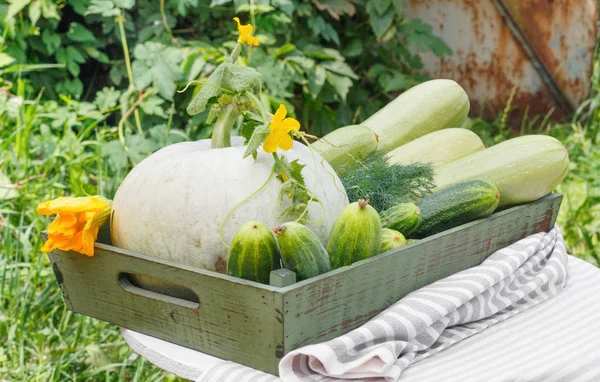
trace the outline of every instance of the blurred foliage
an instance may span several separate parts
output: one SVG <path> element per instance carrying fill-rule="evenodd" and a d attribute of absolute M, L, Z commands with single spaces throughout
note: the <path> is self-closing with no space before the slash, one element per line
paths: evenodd
<path fill-rule="evenodd" d="M 300 121 L 305 130 L 320 136 L 338 127 L 361 122 L 400 92 L 427 78 L 419 72 L 423 65 L 417 53 L 430 51 L 439 56 L 452 54 L 446 43 L 432 34 L 432 28 L 419 20 L 406 20 L 403 16 L 403 0 L 159 0 L 10 0 L 0 6 L 0 22 L 4 29 L 0 41 L 0 79 L 5 99 L 0 105 L 0 113 L 11 116 L 11 105 L 5 101 L 17 92 L 10 86 L 21 79 L 25 97 L 47 101 L 40 104 L 42 120 L 50 129 L 69 128 L 77 131 L 103 124 L 114 126 L 123 121 L 128 137 L 138 148 L 135 153 L 125 152 L 114 144 L 106 148 L 106 153 L 116 157 L 113 166 L 120 167 L 128 160 L 133 163 L 154 146 L 148 140 L 154 131 L 176 127 L 187 140 L 209 137 L 212 131 L 206 123 L 207 111 L 191 118 L 184 109 L 202 84 L 180 93 L 189 81 L 205 79 L 234 47 L 237 32 L 232 17 L 239 16 L 244 23 L 252 23 L 260 44 L 242 58 L 243 63 L 255 68 L 262 74 L 263 98 L 271 107 L 283 102 Z M 121 147 L 134 147 L 124 142 L 122 137 Z"/>

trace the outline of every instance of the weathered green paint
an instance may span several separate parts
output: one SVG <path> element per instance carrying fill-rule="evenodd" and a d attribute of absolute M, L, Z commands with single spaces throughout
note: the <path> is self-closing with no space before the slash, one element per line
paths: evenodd
<path fill-rule="evenodd" d="M 537 201 L 512 208 L 382 254 L 283 288 L 256 283 L 131 252 L 100 243 L 96 244 L 96 255 L 90 258 L 73 252 L 54 251 L 49 256 L 67 306 L 71 310 L 162 339 L 277 375 L 278 360 L 286 353 L 301 346 L 331 339 L 359 326 L 413 290 L 480 263 L 494 251 L 530 234 L 548 231 L 554 224 L 562 197 L 558 195 L 549 195 Z M 172 293 L 168 295 L 134 285 L 123 277 L 125 273 L 145 275 L 152 278 L 186 286 L 187 294 Z"/>

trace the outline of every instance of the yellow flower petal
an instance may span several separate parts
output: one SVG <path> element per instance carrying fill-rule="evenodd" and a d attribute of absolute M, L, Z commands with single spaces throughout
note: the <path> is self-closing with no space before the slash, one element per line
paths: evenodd
<path fill-rule="evenodd" d="M 246 40 L 246 43 L 247 41 L 248 45 L 257 46 L 259 45 L 259 42 L 258 38 L 252 36 L 248 36 Z"/>
<path fill-rule="evenodd" d="M 42 248 L 42 252 L 49 252 L 55 249 L 60 249 L 66 251 L 75 251 L 90 256 L 94 256 L 94 244 L 97 238 L 99 229 L 107 220 L 110 214 L 112 202 L 101 196 L 92 197 L 72 198 L 66 197 L 60 198 L 40 204 L 37 211 L 43 214 L 51 214 L 56 213 L 58 215 L 48 227 L 48 239 Z"/>
<path fill-rule="evenodd" d="M 287 114 L 287 110 L 285 106 L 286 105 L 280 104 L 280 105 L 278 109 L 275 113 L 270 123 L 270 127 L 271 131 L 281 122 L 283 121 Z"/>
<path fill-rule="evenodd" d="M 245 25 L 241 25 L 240 21 L 238 17 L 234 17 L 233 20 L 236 21 L 239 34 L 238 43 L 242 44 L 246 43 L 250 45 L 258 46 L 259 42 L 257 38 L 251 36 L 252 31 L 254 27 L 250 24 Z"/>
<path fill-rule="evenodd" d="M 296 119 L 292 118 L 286 118 L 280 123 L 280 127 L 281 131 L 288 133 L 293 130 L 296 131 L 300 129 L 300 124 Z"/>
<path fill-rule="evenodd" d="M 292 130 L 296 131 L 300 129 L 300 124 L 295 118 L 285 118 L 287 114 L 287 108 L 282 104 L 280 104 L 269 125 L 270 134 L 268 135 L 263 147 L 266 152 L 271 153 L 275 152 L 278 148 L 282 148 L 283 150 L 287 150 L 291 149 L 293 145 L 293 141 L 289 133 Z"/>
<path fill-rule="evenodd" d="M 263 144 L 263 150 L 268 153 L 272 153 L 276 152 L 279 145 L 277 144 L 279 143 L 277 137 L 273 134 L 269 134 Z"/>
<path fill-rule="evenodd" d="M 280 136 L 279 137 L 279 147 L 283 150 L 287 151 L 293 147 L 293 142 L 292 137 L 288 134 L 284 134 Z"/>
<path fill-rule="evenodd" d="M 39 204 L 37 208 L 37 212 L 42 215 L 50 215 L 58 213 L 67 213 L 90 212 L 90 211 L 99 212 L 105 209 L 107 205 L 107 201 L 105 198 L 98 196 L 89 196 L 87 197 L 80 197 L 76 198 L 72 197 L 60 197 L 56 199 Z"/>
<path fill-rule="evenodd" d="M 55 249 L 55 243 L 50 236 L 41 248 L 41 251 L 45 253 L 48 253 Z"/>

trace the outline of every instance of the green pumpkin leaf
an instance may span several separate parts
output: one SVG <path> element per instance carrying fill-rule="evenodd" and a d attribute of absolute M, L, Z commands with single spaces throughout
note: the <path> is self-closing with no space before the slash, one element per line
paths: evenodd
<path fill-rule="evenodd" d="M 247 143 L 250 140 L 255 128 L 258 124 L 256 122 L 252 121 L 244 121 L 241 128 L 240 132 L 240 136 L 244 137 Z"/>
<path fill-rule="evenodd" d="M 238 93 L 249 90 L 257 84 L 260 73 L 255 70 L 253 67 L 243 66 L 236 64 L 224 63 L 224 72 L 221 87 L 232 91 Z"/>
<path fill-rule="evenodd" d="M 203 112 L 206 108 L 209 98 L 217 97 L 223 92 L 220 90 L 225 68 L 221 64 L 213 71 L 196 95 L 187 107 L 187 111 L 189 115 L 195 115 Z"/>
<path fill-rule="evenodd" d="M 306 165 L 304 164 L 300 164 L 298 159 L 294 159 L 290 164 L 290 171 L 293 179 L 294 179 L 299 182 L 302 186 L 305 186 L 305 182 L 303 177 L 301 173 L 302 169 L 306 167 Z"/>
<path fill-rule="evenodd" d="M 164 110 L 161 105 L 165 102 L 163 99 L 157 96 L 151 96 L 143 100 L 144 101 L 140 105 L 141 109 L 148 115 L 154 115 L 158 116 L 162 118 L 168 118 Z"/>
<path fill-rule="evenodd" d="M 134 50 L 134 56 L 136 59 L 132 65 L 132 70 L 135 84 L 138 89 L 143 89 L 152 85 L 157 88 L 160 96 L 167 100 L 172 101 L 176 88 L 176 82 L 183 78 L 183 73 L 178 64 L 183 60 L 181 51 L 155 42 L 145 42 L 147 43 L 137 45 Z"/>
<path fill-rule="evenodd" d="M 113 87 L 104 87 L 103 89 L 97 92 L 95 98 L 94 103 L 98 108 L 100 110 L 106 110 L 117 106 L 121 92 Z"/>
<path fill-rule="evenodd" d="M 198 114 L 205 110 L 209 100 L 214 97 L 218 97 L 225 92 L 241 93 L 252 88 L 257 84 L 260 73 L 253 68 L 225 62 L 216 68 L 190 103 L 187 108 L 188 114 L 193 115 Z"/>
<path fill-rule="evenodd" d="M 245 152 L 242 158 L 245 158 L 252 154 L 255 159 L 256 157 L 256 153 L 261 144 L 263 143 L 270 132 L 270 130 L 267 124 L 263 124 L 256 127 L 255 128 L 251 137 L 249 141 Z"/>

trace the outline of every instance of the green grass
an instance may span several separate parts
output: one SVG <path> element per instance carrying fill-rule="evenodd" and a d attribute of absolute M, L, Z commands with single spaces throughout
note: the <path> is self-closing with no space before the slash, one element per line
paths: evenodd
<path fill-rule="evenodd" d="M 90 116 L 80 112 L 71 119 L 54 123 L 67 110 L 81 110 L 82 105 L 63 99 L 65 109 L 57 109 L 57 105 L 48 103 L 40 104 L 34 96 L 20 93 L 23 98 L 32 100 L 19 104 L 0 103 L 0 185 L 18 183 L 19 189 L 0 188 L 0 338 L 6 340 L 0 342 L 0 381 L 152 381 L 177 380 L 134 354 L 124 342 L 115 326 L 67 311 L 46 256 L 39 251 L 41 244 L 40 233 L 51 220 L 36 214 L 35 207 L 39 202 L 63 195 L 103 194 L 111 199 L 126 170 L 110 164 L 115 154 L 107 155 L 103 149 L 118 139 L 116 128 L 105 122 L 111 111 L 103 111 L 101 116 Z M 539 115 L 526 120 L 516 129 L 519 134 L 539 131 L 556 136 L 568 147 L 572 162 L 571 173 L 559 189 L 565 196 L 559 219 L 571 253 L 597 265 L 600 259 L 600 179 L 596 179 L 600 169 L 600 98 L 597 94 L 574 118 L 571 123 L 555 124 Z M 489 145 L 515 135 L 515 131 L 506 127 L 501 114 L 496 121 L 490 122 L 474 119 L 471 126 Z"/>
<path fill-rule="evenodd" d="M 0 381 L 150 381 L 179 380 L 157 368 L 132 352 L 121 337 L 116 326 L 67 311 L 46 255 L 39 251 L 41 244 L 40 233 L 51 220 L 36 214 L 35 208 L 38 203 L 61 195 L 103 194 L 111 197 L 122 176 L 111 170 L 106 158 L 100 152 L 106 142 L 116 139 L 116 131 L 89 118 L 81 117 L 77 128 L 51 127 L 52 118 L 47 116 L 49 107 L 39 105 L 36 100 L 17 108 L 12 115 L 2 115 L 0 106 L 0 171 L 9 177 L 0 176 L 0 241 L 0 339 Z M 28 179 L 32 179 L 20 184 L 16 197 L 7 199 L 6 182 L 16 183 Z"/>

